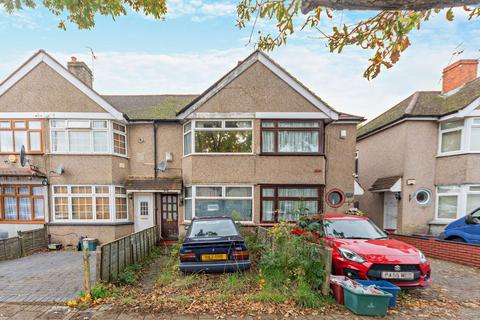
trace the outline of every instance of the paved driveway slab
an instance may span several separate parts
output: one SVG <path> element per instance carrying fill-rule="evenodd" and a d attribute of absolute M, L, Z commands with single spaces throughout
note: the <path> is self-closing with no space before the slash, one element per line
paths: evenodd
<path fill-rule="evenodd" d="M 81 252 L 60 251 L 58 252 L 45 252 L 39 253 L 19 259 L 0 262 L 0 302 L 63 302 L 76 297 L 83 288 L 83 257 Z M 95 254 L 91 252 L 91 274 L 92 280 L 95 279 Z"/>

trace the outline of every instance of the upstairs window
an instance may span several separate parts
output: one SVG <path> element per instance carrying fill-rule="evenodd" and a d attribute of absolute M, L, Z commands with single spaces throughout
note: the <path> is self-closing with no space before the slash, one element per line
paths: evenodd
<path fill-rule="evenodd" d="M 0 123 L 0 153 L 19 153 L 23 145 L 27 153 L 42 153 L 43 149 L 42 145 L 42 133 L 43 131 L 42 122 L 37 120 L 2 120 Z"/>
<path fill-rule="evenodd" d="M 472 124 L 470 138 L 470 150 L 473 151 L 480 151 L 480 118 L 474 118 L 476 119 L 472 119 Z"/>
<path fill-rule="evenodd" d="M 262 129 L 261 139 L 263 154 L 323 154 L 323 122 L 316 120 L 312 121 L 300 120 L 293 120 L 289 121 L 281 120 L 277 121 L 273 120 L 264 120 L 261 125 Z"/>
<path fill-rule="evenodd" d="M 451 152 L 460 151 L 462 147 L 462 137 L 464 122 L 462 119 L 457 121 L 452 121 L 441 123 L 440 127 L 441 133 L 441 152 L 444 153 Z"/>
<path fill-rule="evenodd" d="M 112 153 L 122 155 L 126 155 L 126 126 L 119 124 L 110 122 L 106 120 L 51 120 L 50 124 L 51 130 L 51 152 L 56 153 Z"/>
<path fill-rule="evenodd" d="M 253 148 L 252 143 L 253 137 L 252 120 L 196 120 L 184 126 L 184 154 L 187 155 L 191 153 L 205 154 L 242 153 L 253 153 Z"/>

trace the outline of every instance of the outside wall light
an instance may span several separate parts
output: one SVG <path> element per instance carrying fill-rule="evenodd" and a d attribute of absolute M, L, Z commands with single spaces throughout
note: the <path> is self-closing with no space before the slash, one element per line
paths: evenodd
<path fill-rule="evenodd" d="M 395 192 L 394 197 L 395 195 L 395 198 L 397 201 L 401 200 L 401 193 L 399 192 Z"/>

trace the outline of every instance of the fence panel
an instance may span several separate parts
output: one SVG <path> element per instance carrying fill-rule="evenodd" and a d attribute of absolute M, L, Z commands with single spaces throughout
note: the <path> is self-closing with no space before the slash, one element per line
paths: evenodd
<path fill-rule="evenodd" d="M 5 260 L 14 259 L 29 255 L 42 250 L 47 247 L 47 239 L 46 232 L 45 228 L 38 229 L 27 231 L 19 231 L 18 236 L 0 240 L 0 261 Z"/>
<path fill-rule="evenodd" d="M 127 266 L 141 262 L 153 249 L 158 242 L 156 235 L 158 231 L 158 226 L 155 226 L 136 233 L 133 233 L 124 237 L 105 244 L 99 247 L 97 251 L 97 281 L 102 281 L 109 282 L 116 278 Z"/>

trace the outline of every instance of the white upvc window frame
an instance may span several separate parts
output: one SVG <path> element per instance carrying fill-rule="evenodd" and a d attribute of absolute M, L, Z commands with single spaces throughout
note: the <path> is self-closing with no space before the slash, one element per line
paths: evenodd
<path fill-rule="evenodd" d="M 196 216 L 195 207 L 196 198 L 201 199 L 213 199 L 218 200 L 216 199 L 247 200 L 252 200 L 252 211 L 251 216 L 252 214 L 251 220 L 243 220 L 239 222 L 244 223 L 254 223 L 255 204 L 254 197 L 254 185 L 243 185 L 245 184 L 240 185 L 226 184 L 221 185 L 209 184 L 202 184 L 200 185 L 192 185 L 184 187 L 186 188 L 191 188 L 191 197 L 185 197 L 184 200 L 192 200 L 192 219 Z M 226 197 L 226 187 L 238 187 L 251 188 L 251 197 Z M 220 197 L 207 197 L 203 196 L 197 197 L 197 187 L 222 187 L 222 192 Z M 192 221 L 189 219 L 184 219 L 185 223 Z M 185 211 L 184 213 L 184 218 L 185 218 Z"/>
<path fill-rule="evenodd" d="M 480 191 L 471 191 L 471 187 L 480 187 L 480 184 L 467 184 L 457 185 L 454 184 L 450 185 L 438 185 L 436 188 L 436 195 L 435 200 L 436 198 L 435 213 L 435 221 L 449 223 L 470 213 L 471 212 L 467 212 L 467 198 L 469 194 L 480 194 Z M 457 196 L 457 213 L 456 217 L 451 219 L 441 218 L 438 217 L 439 205 L 439 198 L 443 196 Z M 456 192 L 439 192 L 440 187 L 457 187 L 460 189 Z"/>
<path fill-rule="evenodd" d="M 186 140 L 182 139 L 183 153 L 183 157 L 194 155 L 253 155 L 255 152 L 254 120 L 255 119 L 235 119 L 205 119 L 191 120 L 183 124 L 183 133 L 182 137 L 190 133 L 191 151 L 189 154 L 185 154 L 185 141 Z M 234 131 L 251 131 L 252 135 L 251 152 L 196 152 L 195 143 L 195 131 L 225 131 L 227 130 Z M 197 122 L 207 122 L 209 121 L 217 121 L 221 122 L 221 128 L 196 128 Z M 237 122 L 235 121 L 246 122 L 250 122 L 251 124 L 250 128 L 226 128 L 225 123 L 228 122 Z M 185 131 L 185 127 L 190 123 L 190 130 Z"/>
<path fill-rule="evenodd" d="M 50 154 L 75 155 L 114 155 L 122 157 L 128 157 L 127 126 L 121 123 L 103 119 L 51 119 L 49 123 Z M 70 132 L 75 132 L 80 131 L 89 132 L 89 150 L 84 152 L 80 151 L 71 151 L 70 140 L 69 138 Z M 94 151 L 94 132 L 102 132 L 106 133 L 107 140 L 106 143 L 107 147 L 105 151 Z M 113 140 L 114 132 L 123 135 L 125 138 L 125 146 L 126 154 L 115 153 Z M 65 141 L 65 150 L 58 151 L 54 150 L 53 141 L 53 132 L 63 132 Z M 125 132 L 121 132 L 113 129 L 113 123 L 123 126 L 125 128 Z M 106 123 L 106 128 L 94 128 L 94 122 L 102 122 Z M 53 122 L 63 122 L 65 126 L 57 127 L 53 126 Z M 70 123 L 81 123 L 85 123 L 85 125 L 71 126 Z"/>
<path fill-rule="evenodd" d="M 128 201 L 127 194 L 121 195 L 115 193 L 116 186 L 125 189 L 125 186 L 115 185 L 106 185 L 102 184 L 94 185 L 89 185 L 85 184 L 79 185 L 77 184 L 73 185 L 60 184 L 56 185 L 51 185 L 52 203 L 52 221 L 59 223 L 105 223 L 124 222 L 128 222 L 129 213 L 128 210 Z M 92 198 L 92 219 L 73 219 L 72 208 L 72 198 Z M 96 197 L 103 198 L 109 197 L 109 209 L 110 215 L 109 219 L 97 219 L 96 210 Z M 55 207 L 57 198 L 67 198 L 68 212 L 68 219 L 58 219 L 56 216 Z M 118 197 L 127 198 L 127 204 L 126 208 L 127 212 L 127 219 L 117 219 L 116 214 L 115 199 Z M 72 187 L 88 187 L 92 189 L 92 192 L 88 194 L 71 194 Z M 108 187 L 109 193 L 96 193 L 95 187 Z M 55 193 L 55 187 L 67 187 L 67 193 Z"/>
<path fill-rule="evenodd" d="M 451 121 L 464 120 L 463 126 L 455 128 L 442 130 L 440 125 L 448 121 L 439 122 L 438 129 L 438 148 L 437 152 L 438 156 L 445 156 L 462 154 L 473 153 L 480 153 L 480 150 L 471 150 L 471 136 L 473 128 L 480 128 L 480 117 L 468 117 L 461 119 L 448 119 Z M 461 131 L 461 146 L 459 150 L 444 152 L 441 151 L 443 133 L 453 132 L 454 131 Z"/>

